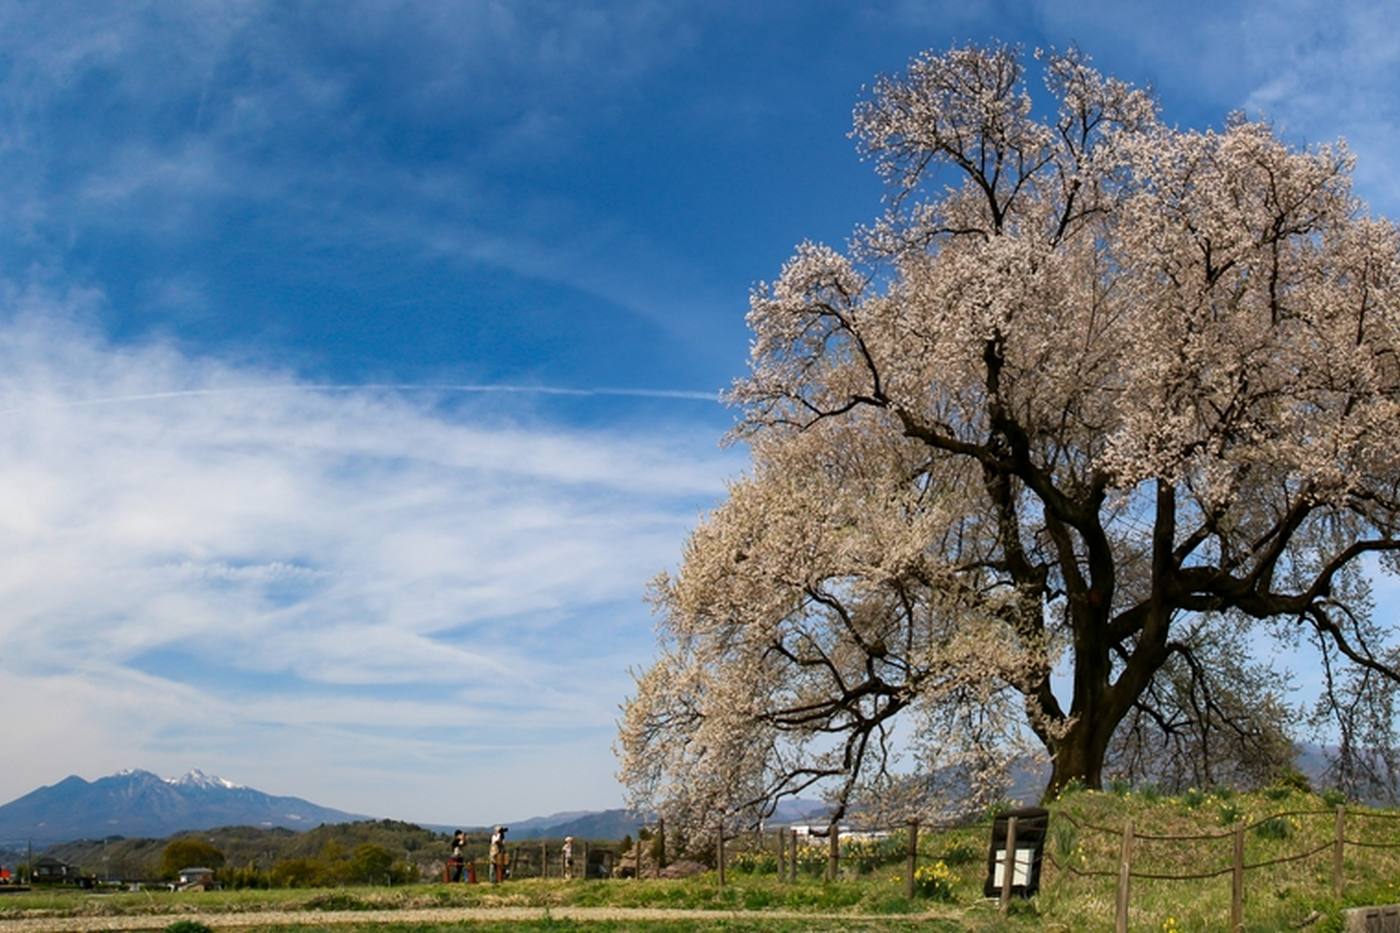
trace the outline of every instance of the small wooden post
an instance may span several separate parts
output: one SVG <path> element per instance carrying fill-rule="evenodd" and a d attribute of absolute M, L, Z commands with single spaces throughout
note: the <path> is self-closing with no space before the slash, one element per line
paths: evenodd
<path fill-rule="evenodd" d="M 1243 931 L 1244 872 L 1244 827 L 1242 823 L 1235 827 L 1234 838 L 1232 874 L 1231 903 L 1231 931 Z"/>
<path fill-rule="evenodd" d="M 717 838 L 717 874 L 719 887 L 723 887 L 725 883 L 725 857 L 723 824 L 721 823 L 719 832 Z"/>
<path fill-rule="evenodd" d="M 657 851 L 655 869 L 655 874 L 659 879 L 662 870 L 665 866 L 666 858 L 666 842 L 664 818 L 659 817 L 657 827 Z"/>
<path fill-rule="evenodd" d="M 1124 828 L 1120 861 L 1120 866 L 1117 889 L 1115 927 L 1116 933 L 1127 933 L 1129 912 L 1131 865 L 1134 839 L 1132 822 L 1128 822 Z"/>
<path fill-rule="evenodd" d="M 828 880 L 836 881 L 839 873 L 839 827 L 838 822 L 834 821 L 830 824 L 829 836 Z"/>
<path fill-rule="evenodd" d="M 1000 894 L 999 911 L 1004 915 L 1009 911 L 1009 907 L 1016 866 L 1016 852 L 1015 845 L 1016 839 L 1017 817 L 1008 817 L 1003 864 L 1003 874 Z"/>
<path fill-rule="evenodd" d="M 790 880 L 795 883 L 798 878 L 798 845 L 797 840 L 798 836 L 796 828 L 790 831 Z"/>
<path fill-rule="evenodd" d="M 1332 884 L 1334 897 L 1340 899 L 1343 888 L 1343 871 L 1345 812 L 1345 805 L 1336 805 L 1332 866 Z"/>
<path fill-rule="evenodd" d="M 787 880 L 787 874 L 785 858 L 785 839 L 786 831 L 780 828 L 776 831 L 777 853 L 777 879 L 782 882 Z"/>
<path fill-rule="evenodd" d="M 917 865 L 917 845 L 919 824 L 918 820 L 913 819 L 908 822 L 908 840 L 907 867 L 905 889 L 906 898 L 912 900 L 915 895 L 915 877 Z"/>
<path fill-rule="evenodd" d="M 583 843 L 583 869 L 582 876 L 584 880 L 588 880 L 589 852 L 589 846 L 586 840 Z"/>

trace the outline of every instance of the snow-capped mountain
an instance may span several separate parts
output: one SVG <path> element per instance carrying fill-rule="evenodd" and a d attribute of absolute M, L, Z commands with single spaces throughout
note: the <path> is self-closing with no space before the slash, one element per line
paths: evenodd
<path fill-rule="evenodd" d="M 199 769 L 193 769 L 179 778 L 166 779 L 168 783 L 180 787 L 189 787 L 209 789 L 220 788 L 232 790 L 245 789 L 244 785 L 239 785 L 216 776 L 207 775 Z"/>
<path fill-rule="evenodd" d="M 70 776 L 54 785 L 42 787 L 0 807 L 0 844 L 32 842 L 41 845 L 83 838 L 100 838 L 116 835 L 160 838 L 184 831 L 236 825 L 309 829 L 321 824 L 352 821 L 363 817 L 323 807 L 295 797 L 274 796 L 194 769 L 178 778 L 162 778 L 145 770 L 127 770 L 89 782 L 78 776 Z"/>

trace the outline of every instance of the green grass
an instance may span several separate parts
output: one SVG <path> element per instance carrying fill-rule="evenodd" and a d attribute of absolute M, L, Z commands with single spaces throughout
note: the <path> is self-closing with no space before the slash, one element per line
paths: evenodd
<path fill-rule="evenodd" d="M 475 933 L 507 933 L 513 930 L 586 930 L 590 933 L 639 930 L 661 933 L 686 933 L 694 930 L 761 930 L 765 933 L 805 933 L 812 929 L 822 933 L 839 933 L 845 930 L 890 930 L 894 933 L 954 933 L 967 929 L 962 923 L 940 920 L 864 920 L 857 919 L 822 920 L 788 920 L 759 917 L 754 919 L 716 918 L 712 920 L 598 920 L 586 923 L 572 923 L 567 920 L 513 920 L 507 923 L 481 922 L 464 926 L 460 923 L 392 923 L 375 925 L 277 926 L 238 927 L 245 933 L 308 933 L 318 929 L 328 933 L 431 933 L 463 933 L 463 929 Z"/>
<path fill-rule="evenodd" d="M 787 929 L 861 929 L 862 917 L 885 915 L 885 919 L 863 921 L 870 929 L 902 929 L 889 915 L 930 912 L 944 919 L 920 928 L 937 930 L 1034 929 L 1070 931 L 1111 929 L 1120 837 L 1091 827 L 1119 830 L 1130 820 L 1137 836 L 1133 870 L 1157 874 L 1183 874 L 1227 868 L 1231 863 L 1232 838 L 1171 842 L 1141 838 L 1145 835 L 1228 832 L 1236 823 L 1257 827 L 1245 833 L 1245 862 L 1261 862 L 1322 846 L 1332 839 L 1334 820 L 1329 800 L 1292 787 L 1254 794 L 1191 792 L 1178 797 L 1118 787 L 1108 792 L 1074 791 L 1054 803 L 1048 851 L 1061 865 L 1109 877 L 1084 877 L 1046 862 L 1040 896 L 1001 919 L 981 894 L 989 829 L 985 823 L 956 831 L 919 834 L 922 864 L 941 858 L 952 873 L 952 902 L 945 904 L 903 897 L 903 859 L 848 865 L 852 875 L 831 884 L 807 875 L 794 884 L 778 880 L 774 874 L 733 872 L 722 889 L 712 873 L 688 880 L 515 881 L 499 886 L 425 884 L 397 887 L 187 893 L 147 892 L 96 895 L 58 890 L 0 897 L 0 918 L 239 912 L 262 910 L 306 910 L 306 930 L 317 929 L 316 911 L 437 907 L 543 907 L 682 908 L 726 912 L 714 919 L 585 923 L 590 930 Z M 1344 866 L 1346 886 L 1340 901 L 1331 895 L 1331 849 L 1302 860 L 1246 873 L 1246 930 L 1287 929 L 1318 912 L 1312 930 L 1338 929 L 1343 907 L 1400 902 L 1400 850 L 1347 848 Z M 1230 875 L 1188 882 L 1133 879 L 1131 928 L 1143 930 L 1219 930 L 1229 921 Z M 1374 842 L 1400 842 L 1400 820 L 1365 819 L 1350 809 L 1346 836 Z M 470 929 L 573 929 L 580 924 L 551 919 L 507 924 L 471 923 Z M 839 924 L 815 917 L 801 923 L 762 914 L 767 910 L 841 915 Z M 404 930 L 462 929 L 458 926 L 403 925 Z M 1272 815 L 1293 810 L 1324 810 L 1317 815 Z M 731 911 L 752 912 L 752 917 L 729 917 Z"/>

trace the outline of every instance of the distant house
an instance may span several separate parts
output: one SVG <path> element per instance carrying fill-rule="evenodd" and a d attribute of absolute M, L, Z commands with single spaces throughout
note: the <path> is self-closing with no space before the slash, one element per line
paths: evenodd
<path fill-rule="evenodd" d="M 812 844 L 814 840 L 825 840 L 829 838 L 829 825 L 810 825 L 796 824 L 789 827 L 804 844 Z M 864 841 L 885 839 L 890 835 L 889 831 L 883 830 L 853 830 L 844 824 L 838 827 L 839 836 L 842 840 L 849 841 L 860 840 Z"/>
<path fill-rule="evenodd" d="M 829 834 L 829 824 L 816 825 L 812 824 L 791 824 L 788 828 L 801 840 L 805 843 L 818 837 L 825 839 Z M 838 831 L 843 838 L 851 832 L 850 827 L 840 824 Z"/>
<path fill-rule="evenodd" d="M 79 873 L 76 868 L 51 857 L 44 856 L 35 860 L 32 870 L 32 880 L 41 883 L 61 883 L 78 880 Z"/>
<path fill-rule="evenodd" d="M 188 867 L 180 870 L 177 875 L 178 879 L 176 887 L 180 890 L 207 890 L 214 886 L 214 870 L 206 867 Z"/>

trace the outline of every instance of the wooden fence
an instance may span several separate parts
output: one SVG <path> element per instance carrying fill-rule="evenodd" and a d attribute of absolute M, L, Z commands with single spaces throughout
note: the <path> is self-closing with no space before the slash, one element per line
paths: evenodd
<path fill-rule="evenodd" d="M 1047 835 L 1043 858 L 1059 872 L 1086 878 L 1116 879 L 1115 929 L 1127 933 L 1132 881 L 1194 882 L 1231 876 L 1230 930 L 1243 930 L 1247 877 L 1250 872 L 1330 854 L 1332 894 L 1340 900 L 1345 888 L 1344 857 L 1347 849 L 1400 849 L 1400 843 L 1364 839 L 1348 833 L 1348 820 L 1400 820 L 1400 813 L 1380 813 L 1337 806 L 1333 809 L 1285 810 L 1217 832 L 1158 834 L 1137 832 L 1130 821 L 1120 828 L 1092 824 L 1062 810 L 1049 815 L 1052 823 L 1062 820 L 1079 831 L 1114 836 L 1119 862 L 1113 870 L 1093 870 L 1057 860 Z M 803 836 L 791 828 L 733 833 L 716 830 L 713 836 L 717 884 L 726 885 L 728 871 L 741 859 L 753 868 L 755 858 L 770 859 L 763 871 L 775 871 L 781 881 L 796 882 L 800 874 L 835 879 L 844 871 L 859 874 L 900 864 L 906 897 L 916 896 L 919 862 L 934 858 L 919 852 L 920 831 L 952 829 L 954 825 L 922 824 L 914 819 L 899 826 L 844 832 L 848 841 L 881 836 L 891 842 L 862 853 L 852 847 L 842 853 L 843 828 L 833 825 L 806 833 L 807 845 L 798 844 Z M 644 859 L 642 839 L 630 853 L 614 847 L 578 842 L 575 846 L 574 878 L 607 877 L 624 868 L 632 877 L 660 876 L 666 865 L 666 826 L 660 822 L 651 829 L 652 858 Z M 1247 861 L 1246 834 L 1274 821 L 1331 815 L 1332 831 L 1326 842 L 1295 852 L 1253 862 Z M 1140 846 L 1153 844 L 1220 843 L 1230 839 L 1230 862 L 1219 867 L 1176 873 L 1143 870 L 1133 865 Z M 513 844 L 510 848 L 511 877 L 561 877 L 564 869 L 557 841 Z M 1003 913 L 1008 909 L 1015 875 L 1016 818 L 1008 820 L 999 902 Z M 486 881 L 485 864 L 478 863 L 478 878 Z"/>
<path fill-rule="evenodd" d="M 512 843 L 507 846 L 505 859 L 509 879 L 542 878 L 564 878 L 567 874 L 576 879 L 611 877 L 623 854 L 617 845 L 598 844 L 583 840 L 575 841 L 571 868 L 565 865 L 559 840 Z M 473 877 L 479 882 L 488 882 L 491 878 L 490 858 L 483 855 L 465 860 L 463 864 L 463 877 Z M 451 868 L 450 863 L 443 866 L 443 881 L 448 881 Z"/>
<path fill-rule="evenodd" d="M 1131 822 L 1118 829 L 1093 824 L 1074 818 L 1067 813 L 1056 814 L 1054 818 L 1065 820 L 1077 829 L 1119 837 L 1119 866 L 1113 871 L 1080 869 L 1069 863 L 1062 864 L 1047 850 L 1047 859 L 1059 870 L 1082 877 L 1111 877 L 1117 879 L 1115 929 L 1120 933 L 1127 932 L 1132 879 L 1191 882 L 1231 876 L 1230 931 L 1243 930 L 1247 872 L 1304 860 L 1330 852 L 1333 896 L 1341 898 L 1344 888 L 1344 854 L 1347 846 L 1362 849 L 1400 849 L 1400 842 L 1381 842 L 1347 837 L 1347 809 L 1338 805 L 1334 810 L 1299 810 L 1281 811 L 1247 824 L 1241 823 L 1226 831 L 1185 834 L 1158 834 L 1136 833 Z M 1334 817 L 1332 838 L 1320 845 L 1298 852 L 1254 862 L 1246 861 L 1245 833 L 1276 820 L 1327 815 Z M 1135 851 L 1139 843 L 1160 843 L 1219 842 L 1227 839 L 1232 840 L 1230 864 L 1218 868 L 1192 872 L 1168 873 L 1139 871 L 1132 868 Z M 1352 818 L 1383 820 L 1400 820 L 1400 815 L 1353 810 Z"/>
<path fill-rule="evenodd" d="M 911 820 L 896 827 L 865 828 L 858 831 L 844 830 L 838 825 L 829 825 L 823 830 L 800 833 L 797 829 L 784 828 L 768 831 L 715 834 L 715 859 L 717 883 L 722 886 L 727 883 L 727 872 L 734 858 L 772 857 L 773 871 L 784 882 L 797 882 L 799 874 L 818 875 L 828 880 L 839 878 L 844 866 L 854 865 L 856 873 L 866 873 L 898 864 L 901 868 L 906 896 L 913 899 L 916 889 L 916 876 L 920 861 L 933 859 L 919 852 L 920 820 Z M 876 846 L 876 851 L 861 853 L 851 851 L 849 842 L 866 840 L 877 842 L 891 839 L 893 845 Z M 848 851 L 842 852 L 843 837 L 848 843 Z M 803 838 L 809 841 L 804 845 L 799 844 Z M 660 873 L 658 864 L 653 871 Z"/>

